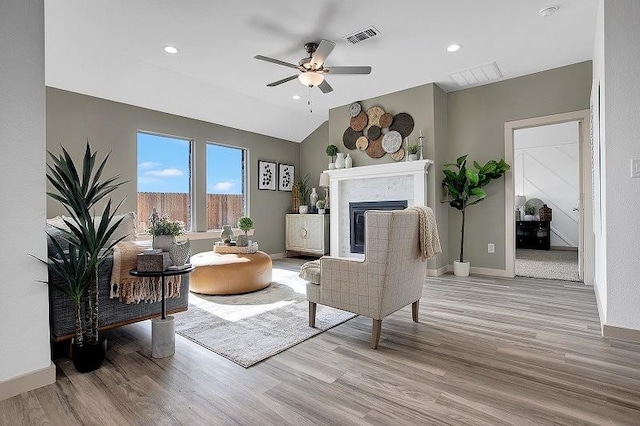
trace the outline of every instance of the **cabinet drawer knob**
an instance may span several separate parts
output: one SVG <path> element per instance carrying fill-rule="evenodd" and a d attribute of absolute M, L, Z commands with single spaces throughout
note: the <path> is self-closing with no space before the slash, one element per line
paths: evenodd
<path fill-rule="evenodd" d="M 306 238 L 308 234 L 308 232 L 306 228 L 301 228 L 300 231 L 300 235 L 302 238 Z"/>

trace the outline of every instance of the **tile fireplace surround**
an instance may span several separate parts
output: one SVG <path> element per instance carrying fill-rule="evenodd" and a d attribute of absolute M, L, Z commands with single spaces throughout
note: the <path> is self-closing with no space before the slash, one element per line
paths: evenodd
<path fill-rule="evenodd" d="M 409 207 L 416 205 L 426 205 L 426 180 L 429 166 L 433 164 L 433 160 L 417 160 L 356 167 L 345 169 L 330 170 L 324 171 L 330 175 L 330 256 L 349 257 L 362 257 L 362 255 L 350 252 L 349 202 L 384 201 L 406 200 Z"/>

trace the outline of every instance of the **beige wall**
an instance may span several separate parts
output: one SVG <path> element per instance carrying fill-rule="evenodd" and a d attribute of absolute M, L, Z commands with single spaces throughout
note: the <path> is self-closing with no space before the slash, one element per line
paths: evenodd
<path fill-rule="evenodd" d="M 504 157 L 504 122 L 584 109 L 588 109 L 592 76 L 591 62 L 589 61 L 478 87 L 449 93 L 447 101 L 448 137 L 448 161 L 453 161 L 460 155 L 469 154 L 469 159 L 481 162 Z M 467 224 L 465 232 L 465 256 L 472 266 L 505 270 L 504 223 L 504 201 L 505 197 L 504 180 L 492 182 L 486 189 L 488 198 L 467 210 Z M 449 220 L 449 245 L 452 256 L 457 256 L 460 244 L 460 213 L 451 209 Z M 495 254 L 487 254 L 487 243 L 495 243 Z"/>
<path fill-rule="evenodd" d="M 52 88 L 47 88 L 46 94 L 47 110 L 47 149 L 59 154 L 61 144 L 80 160 L 88 137 L 93 149 L 98 149 L 102 156 L 111 150 L 111 157 L 106 175 L 119 174 L 129 182 L 113 197 L 115 201 L 126 196 L 120 212 L 136 211 L 137 174 L 136 155 L 136 134 L 138 130 L 193 139 L 196 160 L 193 173 L 196 206 L 195 221 L 197 231 L 206 229 L 205 199 L 205 146 L 207 142 L 215 142 L 247 148 L 249 153 L 249 214 L 254 221 L 256 229 L 254 239 L 258 241 L 261 250 L 271 254 L 284 252 L 284 216 L 291 204 L 291 192 L 261 191 L 257 189 L 257 163 L 259 159 L 298 165 L 299 155 L 299 144 L 288 141 L 218 125 Z M 192 241 L 193 252 L 211 250 L 213 240 Z M 48 217 L 64 213 L 56 202 L 48 199 L 47 210 Z"/>

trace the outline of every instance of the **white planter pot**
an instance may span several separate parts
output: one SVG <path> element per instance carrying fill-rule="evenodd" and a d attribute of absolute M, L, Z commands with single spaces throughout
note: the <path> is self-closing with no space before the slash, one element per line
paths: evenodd
<path fill-rule="evenodd" d="M 461 277 L 465 277 L 469 276 L 470 268 L 470 262 L 461 262 L 456 260 L 453 265 L 454 271 L 454 275 L 457 276 Z"/>
<path fill-rule="evenodd" d="M 345 168 L 345 154 L 343 153 L 337 153 L 337 156 L 335 164 L 335 168 L 337 169 L 341 169 Z"/>
<path fill-rule="evenodd" d="M 307 214 L 308 212 L 308 206 L 306 205 L 302 205 L 298 207 L 300 215 L 301 214 Z"/>
<path fill-rule="evenodd" d="M 320 209 L 319 207 L 318 212 L 318 214 L 325 214 L 325 209 Z"/>
<path fill-rule="evenodd" d="M 409 154 L 408 157 L 408 161 L 416 161 L 418 159 L 418 155 L 416 154 Z"/>
<path fill-rule="evenodd" d="M 533 221 L 534 217 L 533 215 L 525 215 L 524 217 L 524 221 Z"/>
<path fill-rule="evenodd" d="M 332 162 L 328 164 L 328 169 L 330 170 L 334 170 L 335 168 L 335 163 Z"/>
<path fill-rule="evenodd" d="M 176 237 L 172 235 L 159 235 L 153 236 L 152 245 L 153 249 L 160 249 L 163 251 L 170 251 L 171 246 L 176 243 Z"/>

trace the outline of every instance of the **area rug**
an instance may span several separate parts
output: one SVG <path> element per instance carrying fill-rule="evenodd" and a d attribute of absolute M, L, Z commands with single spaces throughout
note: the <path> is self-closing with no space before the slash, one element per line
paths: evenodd
<path fill-rule="evenodd" d="M 274 267 L 272 284 L 264 290 L 242 295 L 226 296 L 209 296 L 190 293 L 188 311 L 175 315 L 175 327 L 178 334 L 246 368 L 281 352 L 352 318 L 355 314 L 324 306 L 317 305 L 316 328 L 308 327 L 308 302 L 306 298 L 306 282 L 297 276 L 297 272 Z"/>
<path fill-rule="evenodd" d="M 543 250 L 517 249 L 516 254 L 515 271 L 516 275 L 520 276 L 547 279 L 552 279 L 570 281 L 580 281 L 578 271 L 578 259 L 577 251 L 551 250 L 547 251 Z"/>

